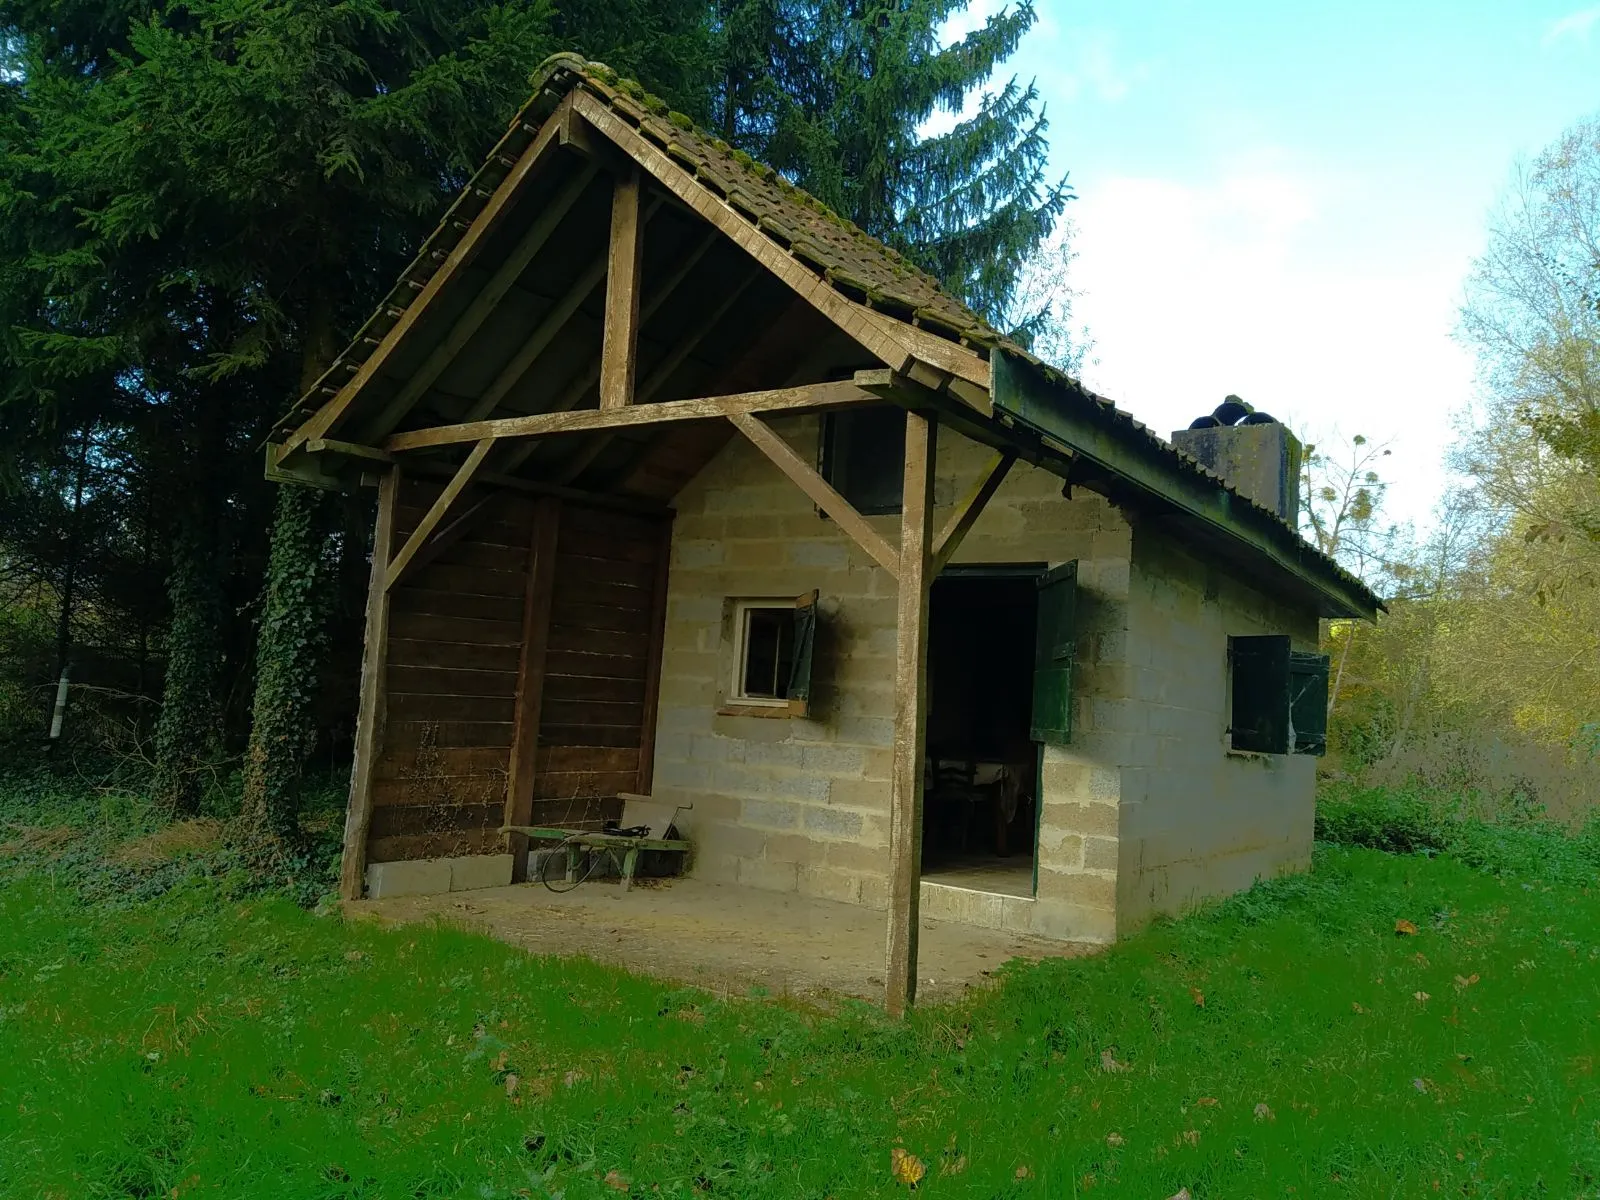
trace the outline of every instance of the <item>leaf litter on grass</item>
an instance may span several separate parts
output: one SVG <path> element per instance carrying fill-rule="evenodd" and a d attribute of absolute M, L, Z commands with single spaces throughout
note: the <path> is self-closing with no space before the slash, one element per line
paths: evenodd
<path fill-rule="evenodd" d="M 387 931 L 317 917 L 272 898 L 232 904 L 197 882 L 135 909 L 102 909 L 34 879 L 0 889 L 0 1054 L 18 1067 L 0 1074 L 0 1151 L 21 1194 L 354 1196 L 597 1196 L 633 1195 L 770 1197 L 917 1194 L 982 1199 L 1025 1195 L 1234 1196 L 1431 1193 L 1434 1188 L 1513 1196 L 1598 1174 L 1595 1075 L 1572 1064 L 1600 1059 L 1593 1022 L 1572 1020 L 1573 1007 L 1600 992 L 1600 900 L 1570 888 L 1538 893 L 1449 861 L 1321 849 L 1314 874 L 1269 884 L 1189 920 L 1161 923 L 1097 958 L 1006 967 L 994 992 L 896 1024 L 864 1005 L 826 1014 L 769 1001 L 717 999 L 577 960 L 538 959 L 449 927 Z M 1390 928 L 1402 910 L 1454 912 L 1445 930 L 1431 931 L 1426 964 Z M 1574 947 L 1530 989 L 1513 966 L 1548 953 L 1557 936 Z"/>

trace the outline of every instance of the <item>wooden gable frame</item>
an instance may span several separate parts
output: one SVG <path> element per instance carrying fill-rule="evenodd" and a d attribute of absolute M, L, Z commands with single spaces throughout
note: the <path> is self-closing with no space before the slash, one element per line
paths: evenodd
<path fill-rule="evenodd" d="M 568 86 L 537 126 L 518 118 L 529 139 L 519 153 L 499 155 L 504 175 L 433 272 L 348 379 L 290 431 L 273 454 L 280 474 L 315 479 L 321 458 L 353 464 L 382 478 L 342 884 L 346 897 L 359 897 L 372 822 L 376 758 L 383 731 L 390 596 L 493 511 L 492 498 L 507 488 L 536 494 L 503 824 L 526 825 L 538 758 L 541 701 L 563 504 L 665 509 L 643 497 L 587 492 L 574 486 L 591 463 L 629 433 L 716 428 L 747 439 L 898 584 L 896 690 L 887 874 L 890 878 L 885 1003 L 896 1014 L 915 1002 L 929 589 L 1019 458 L 1127 501 L 1136 492 L 1243 544 L 1258 559 L 1327 593 L 1327 574 L 1286 554 L 1267 532 L 1252 539 L 1230 522 L 1227 491 L 1198 479 L 1173 483 L 1175 469 L 1103 432 L 1104 414 L 1091 405 L 1076 422 L 996 403 L 999 384 L 1010 398 L 1028 393 L 1004 355 L 880 310 L 802 263 L 764 224 L 701 181 L 657 128 L 592 79 Z M 711 378 L 725 388 L 686 398 L 655 400 L 691 354 L 715 340 L 719 324 L 756 280 L 773 280 L 878 366 L 854 369 L 851 378 L 752 387 L 749 373 L 726 360 Z M 432 386 L 453 367 L 542 251 L 559 245 L 561 224 L 604 177 L 611 180 L 604 251 L 581 267 L 452 421 L 409 424 Z M 887 539 L 770 426 L 770 417 L 888 402 L 907 410 L 899 538 Z M 750 270 L 730 283 L 641 376 L 640 334 L 721 242 L 737 248 Z M 535 364 L 561 345 L 565 330 L 604 283 L 599 353 L 531 412 L 495 415 Z M 934 446 L 940 424 L 994 447 L 994 456 L 940 531 L 931 526 Z M 389 397 L 366 394 L 495 238 L 511 246 L 452 318 L 446 308 L 435 340 Z M 642 270 L 657 213 L 688 213 L 707 230 L 657 282 Z M 519 197 L 559 160 L 569 169 L 573 153 L 584 159 L 513 239 L 505 224 Z M 397 492 L 402 474 L 441 473 L 449 478 L 408 531 L 396 521 Z M 544 478 L 521 475 L 547 442 L 566 455 Z M 527 842 L 508 834 L 518 879 L 527 875 Z M 654 698 L 647 700 L 639 754 L 648 754 Z M 665 542 L 656 561 L 658 596 L 665 595 Z M 1337 602 L 1359 607 L 1363 597 L 1349 590 Z M 639 787 L 647 786 L 648 765 L 640 759 Z M 436 459 L 467 447 L 459 462 Z"/>

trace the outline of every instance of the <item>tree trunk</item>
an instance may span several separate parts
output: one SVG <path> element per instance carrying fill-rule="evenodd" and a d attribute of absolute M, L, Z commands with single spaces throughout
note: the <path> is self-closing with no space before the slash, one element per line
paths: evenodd
<path fill-rule="evenodd" d="M 162 702 L 155 733 L 154 801 L 172 817 L 193 816 L 199 809 L 207 773 L 220 759 L 221 708 L 218 694 L 222 668 L 222 583 L 217 543 L 215 514 L 197 507 L 185 517 L 174 545 L 168 587 L 172 615 L 166 638 L 166 668 Z"/>
<path fill-rule="evenodd" d="M 74 476 L 72 507 L 69 522 L 58 617 L 56 644 L 56 669 L 57 689 L 48 732 L 49 745 L 52 750 L 62 735 L 68 696 L 72 654 L 72 628 L 81 537 L 81 509 L 87 474 L 90 428 L 86 421 L 82 432 Z"/>
<path fill-rule="evenodd" d="M 256 677 L 250 737 L 244 768 L 244 790 L 233 839 L 255 866 L 267 870 L 279 869 L 292 859 L 300 843 L 299 812 L 303 768 L 316 738 L 315 714 L 319 674 L 326 637 L 327 597 L 331 590 L 326 550 L 327 497 L 313 489 L 283 484 L 278 495 L 256 658 Z"/>

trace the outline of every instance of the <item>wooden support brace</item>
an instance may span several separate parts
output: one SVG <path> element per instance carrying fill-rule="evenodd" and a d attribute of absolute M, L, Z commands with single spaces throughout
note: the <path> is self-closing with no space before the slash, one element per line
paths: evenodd
<path fill-rule="evenodd" d="M 846 407 L 875 401 L 877 397 L 851 382 L 842 381 L 623 407 L 619 409 L 590 409 L 505 418 L 402 432 L 386 439 L 384 449 L 395 452 L 476 441 L 488 438 L 533 437 L 633 426 L 647 426 L 685 420 L 705 420 L 752 412 L 811 410 Z"/>
<path fill-rule="evenodd" d="M 936 578 L 958 550 L 962 542 L 1006 477 L 1017 456 L 1008 452 L 1000 452 L 993 455 L 986 470 L 976 486 L 950 518 L 934 544 L 930 578 Z"/>
<path fill-rule="evenodd" d="M 389 565 L 385 580 L 385 590 L 392 590 L 403 576 L 423 545 L 479 470 L 496 439 L 487 436 L 476 445 Z"/>
<path fill-rule="evenodd" d="M 636 166 L 616 179 L 612 200 L 611 227 L 600 380 L 600 408 L 621 408 L 633 402 L 636 365 L 642 242 L 640 217 L 641 175 Z"/>
<path fill-rule="evenodd" d="M 354 752 L 341 859 L 340 892 L 343 899 L 356 900 L 362 896 L 367 845 L 372 813 L 372 785 L 377 757 L 381 750 L 390 603 L 387 587 L 387 566 L 394 532 L 400 471 L 392 468 L 380 479 L 366 612 L 363 655 Z"/>
<path fill-rule="evenodd" d="M 898 555 L 885 539 L 866 521 L 864 517 L 808 463 L 803 460 L 770 426 L 752 414 L 730 415 L 731 422 L 860 547 L 894 578 L 903 567 L 904 555 Z"/>
<path fill-rule="evenodd" d="M 505 825 L 527 825 L 531 820 L 536 762 L 555 575 L 555 566 L 562 501 L 547 496 L 536 503 L 524 604 L 522 634 L 509 773 L 506 796 Z M 512 881 L 525 882 L 528 872 L 529 841 L 526 834 L 513 832 L 507 834 L 508 851 L 513 855 Z"/>
<path fill-rule="evenodd" d="M 898 583 L 894 726 L 891 774 L 890 871 L 886 958 L 886 1008 L 891 1015 L 900 1016 L 915 1002 L 917 978 L 927 683 L 928 619 L 933 496 L 934 424 L 920 412 L 906 412 L 906 442 Z"/>

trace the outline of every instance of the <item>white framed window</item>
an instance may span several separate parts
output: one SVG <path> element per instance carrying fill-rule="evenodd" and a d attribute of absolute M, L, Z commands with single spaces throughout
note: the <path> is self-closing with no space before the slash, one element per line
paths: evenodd
<path fill-rule="evenodd" d="M 734 634 L 733 677 L 730 681 L 729 697 L 734 704 L 779 708 L 788 708 L 798 646 L 795 599 L 741 599 L 734 602 L 733 620 Z"/>

